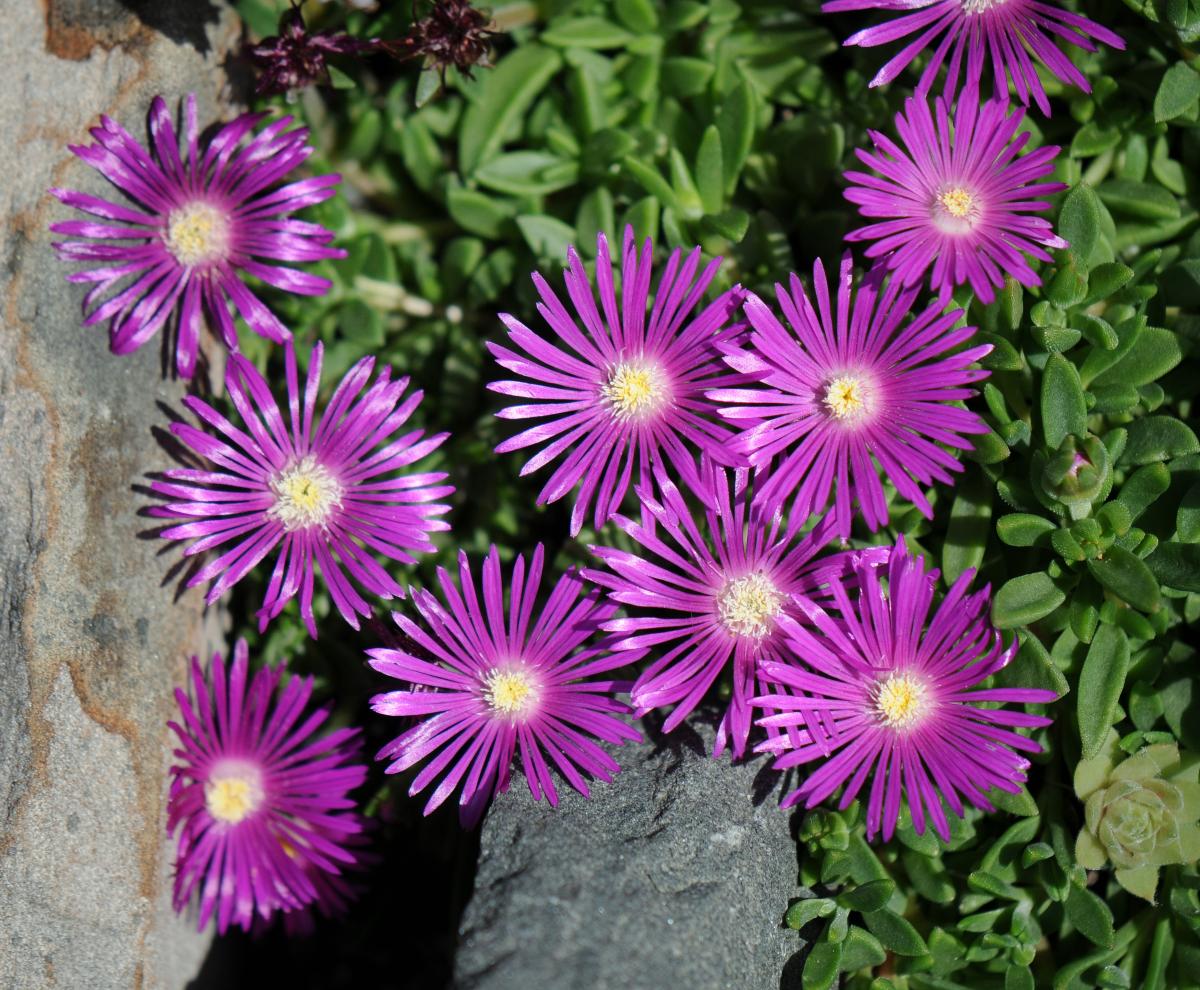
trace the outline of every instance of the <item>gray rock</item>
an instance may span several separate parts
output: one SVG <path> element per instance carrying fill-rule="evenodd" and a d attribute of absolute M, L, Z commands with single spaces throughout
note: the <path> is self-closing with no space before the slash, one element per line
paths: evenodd
<path fill-rule="evenodd" d="M 172 756 L 167 721 L 188 653 L 203 651 L 216 632 L 197 591 L 178 596 L 177 581 L 166 576 L 177 558 L 145 535 L 152 525 L 137 512 L 147 502 L 133 487 L 171 462 L 151 431 L 165 421 L 163 406 L 178 408 L 183 384 L 163 380 L 161 351 L 153 344 L 127 359 L 108 354 L 106 331 L 79 325 L 83 286 L 70 286 L 50 248 L 49 223 L 73 215 L 45 193 L 54 184 L 112 196 L 108 183 L 67 152 L 105 112 L 142 137 L 150 98 L 159 92 L 172 101 L 195 89 L 205 118 L 218 113 L 219 61 L 238 38 L 234 18 L 205 0 L 44 0 L 4 3 L 0 47 L 0 210 L 6 222 L 0 238 L 0 941 L 0 987 L 181 987 L 196 972 L 208 944 L 189 918 L 176 919 L 168 904 L 172 854 L 165 835 L 166 771 Z M 143 13 L 179 27 L 169 40 Z"/>
<path fill-rule="evenodd" d="M 779 809 L 780 779 L 761 758 L 737 765 L 710 757 L 716 720 L 709 712 L 669 736 L 613 750 L 623 769 L 612 785 L 596 784 L 589 801 L 569 790 L 555 810 L 533 801 L 521 778 L 495 801 L 484 823 L 475 892 L 462 921 L 455 973 L 458 990 L 660 990 L 772 990 L 797 986 L 787 961 L 803 947 L 799 937 L 780 924 L 790 898 L 798 895 L 796 846 L 789 832 L 790 813 Z"/>

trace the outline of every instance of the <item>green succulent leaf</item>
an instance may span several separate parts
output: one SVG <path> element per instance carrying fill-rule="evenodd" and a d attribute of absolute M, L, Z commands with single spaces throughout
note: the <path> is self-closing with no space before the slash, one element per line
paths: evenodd
<path fill-rule="evenodd" d="M 1087 424 L 1086 402 L 1077 369 L 1060 354 L 1053 354 L 1047 362 L 1043 373 L 1041 395 L 1041 413 L 1044 438 L 1047 446 L 1052 449 L 1057 449 L 1068 435 L 1080 435 L 1086 432 Z"/>
<path fill-rule="evenodd" d="M 868 929 L 878 938 L 883 946 L 896 954 L 904 956 L 920 956 L 928 953 L 928 946 L 910 922 L 891 911 L 884 909 L 863 914 Z"/>
<path fill-rule="evenodd" d="M 802 990 L 828 990 L 833 986 L 840 968 L 843 950 L 843 943 L 817 942 L 811 948 L 802 972 Z"/>
<path fill-rule="evenodd" d="M 1140 465 L 1200 452 L 1200 443 L 1192 429 L 1178 419 L 1165 416 L 1149 416 L 1135 421 L 1128 426 L 1128 440 L 1121 458 L 1123 464 Z"/>
<path fill-rule="evenodd" d="M 1111 948 L 1115 940 L 1112 912 L 1105 901 L 1090 891 L 1072 884 L 1065 905 L 1067 915 L 1073 925 L 1077 928 L 1093 943 L 1104 948 Z"/>
<path fill-rule="evenodd" d="M 1046 572 L 1035 572 L 1011 579 L 999 588 L 993 603 L 992 616 L 994 625 L 1000 629 L 1008 629 L 1034 622 L 1050 613 L 1065 601 L 1066 595 Z"/>
<path fill-rule="evenodd" d="M 480 86 L 481 95 L 467 107 L 459 133 L 458 158 L 463 174 L 470 174 L 500 148 L 512 125 L 521 118 L 535 99 L 562 65 L 561 56 L 554 50 L 536 45 L 528 45 L 517 48 L 500 60 L 487 76 L 487 86 Z"/>
<path fill-rule="evenodd" d="M 1144 561 L 1155 579 L 1164 586 L 1194 593 L 1200 593 L 1200 544 L 1188 543 L 1167 542 L 1158 545 L 1157 549 Z"/>
<path fill-rule="evenodd" d="M 1145 562 L 1128 550 L 1115 545 L 1108 548 L 1103 558 L 1087 560 L 1087 567 L 1094 578 L 1107 590 L 1132 606 L 1148 613 L 1158 609 L 1160 598 L 1159 583 Z"/>
<path fill-rule="evenodd" d="M 1159 85 L 1153 104 L 1154 119 L 1160 122 L 1174 119 L 1181 116 L 1193 108 L 1200 99 L 1200 74 L 1183 62 L 1176 62 L 1167 69 Z"/>

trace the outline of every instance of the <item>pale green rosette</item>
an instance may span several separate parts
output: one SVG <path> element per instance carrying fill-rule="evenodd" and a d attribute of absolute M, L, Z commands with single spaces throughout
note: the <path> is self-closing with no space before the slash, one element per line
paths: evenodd
<path fill-rule="evenodd" d="M 1085 825 L 1077 837 L 1075 852 L 1078 864 L 1092 871 L 1113 865 L 1117 881 L 1130 892 L 1154 904 L 1160 866 L 1195 863 L 1200 857 L 1200 763 L 1195 758 L 1182 756 L 1176 743 L 1151 745 L 1122 760 L 1116 731 L 1110 730 L 1099 755 L 1079 763 L 1074 774 L 1074 790 L 1085 806 Z"/>

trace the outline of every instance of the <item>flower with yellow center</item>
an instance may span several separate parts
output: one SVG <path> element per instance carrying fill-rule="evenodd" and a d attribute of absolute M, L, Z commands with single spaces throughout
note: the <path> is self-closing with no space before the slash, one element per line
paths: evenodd
<path fill-rule="evenodd" d="M 287 532 L 325 525 L 334 509 L 341 504 L 342 487 L 334 476 L 310 455 L 271 480 L 270 487 L 276 499 L 275 503 L 268 511 L 270 516 L 278 520 Z"/>
<path fill-rule="evenodd" d="M 894 673 L 876 684 L 874 698 L 876 715 L 885 726 L 898 730 L 906 730 L 916 727 L 930 711 L 930 700 L 927 685 L 920 679 L 910 675 Z"/>
<path fill-rule="evenodd" d="M 823 402 L 829 413 L 839 421 L 850 422 L 859 419 L 869 411 L 870 395 L 870 387 L 862 377 L 846 374 L 833 378 L 826 386 Z"/>
<path fill-rule="evenodd" d="M 612 371 L 607 381 L 600 389 L 602 396 L 609 404 L 615 417 L 622 420 L 643 418 L 661 408 L 668 396 L 667 383 L 662 370 L 657 364 L 643 360 L 632 360 L 617 365 Z"/>
<path fill-rule="evenodd" d="M 169 214 L 165 239 L 168 250 L 185 267 L 196 267 L 222 260 L 228 255 L 230 246 L 230 225 L 228 215 L 212 205 L 202 202 L 194 202 L 174 210 Z"/>
<path fill-rule="evenodd" d="M 526 670 L 514 667 L 494 669 L 486 675 L 484 682 L 483 697 L 494 714 L 518 719 L 528 716 L 537 703 L 539 695 L 537 684 Z"/>
<path fill-rule="evenodd" d="M 726 628 L 735 635 L 759 638 L 767 635 L 773 628 L 773 619 L 782 612 L 783 596 L 769 578 L 758 572 L 729 582 L 721 592 L 717 604 L 719 616 Z"/>
<path fill-rule="evenodd" d="M 246 772 L 231 772 L 211 777 L 204 786 L 206 808 L 214 819 L 227 824 L 236 825 L 255 812 L 262 802 L 263 794 L 255 773 Z"/>

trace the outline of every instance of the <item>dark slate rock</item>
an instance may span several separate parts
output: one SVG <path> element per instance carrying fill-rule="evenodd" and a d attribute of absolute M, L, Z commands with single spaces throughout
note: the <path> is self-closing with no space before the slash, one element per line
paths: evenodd
<path fill-rule="evenodd" d="M 780 779 L 761 757 L 738 765 L 711 758 L 715 717 L 709 714 L 667 736 L 614 750 L 623 770 L 612 785 L 597 784 L 589 801 L 572 792 L 564 794 L 557 810 L 533 801 L 521 778 L 495 802 L 484 823 L 475 893 L 464 915 L 456 964 L 458 990 L 626 990 L 676 987 L 691 990 L 773 990 L 800 986 L 787 962 L 803 945 L 797 935 L 780 924 L 790 898 L 798 895 L 796 846 L 790 834 L 790 813 L 779 809 Z"/>

